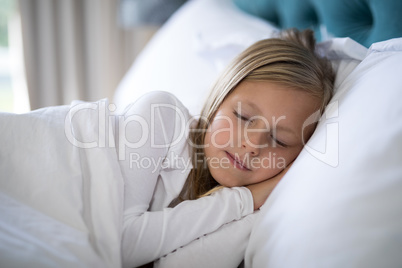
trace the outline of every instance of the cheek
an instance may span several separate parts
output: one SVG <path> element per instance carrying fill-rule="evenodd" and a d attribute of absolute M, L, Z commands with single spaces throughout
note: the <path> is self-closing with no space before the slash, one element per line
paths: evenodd
<path fill-rule="evenodd" d="M 286 149 L 286 151 L 282 152 L 277 152 L 275 161 L 276 159 L 277 166 L 281 168 L 282 169 L 284 168 L 297 158 L 296 157 L 300 154 L 300 153 L 303 147 L 302 145 L 295 147 Z"/>
<path fill-rule="evenodd" d="M 265 178 L 269 178 L 277 174 L 281 171 L 293 161 L 299 154 L 302 148 L 302 146 L 292 148 L 288 149 L 279 149 L 273 150 L 268 148 L 264 153 L 258 160 L 258 164 L 260 164 L 259 172 L 260 176 L 265 176 Z"/>
<path fill-rule="evenodd" d="M 213 122 L 208 129 L 208 134 L 207 132 L 208 138 L 209 146 L 218 147 L 224 147 L 229 146 L 232 144 L 233 136 L 234 131 L 233 130 L 234 127 L 232 123 L 225 119 L 221 119 L 217 120 L 214 120 Z"/>
<path fill-rule="evenodd" d="M 265 168 L 261 168 L 257 177 L 257 180 L 256 180 L 251 183 L 256 183 L 261 182 L 268 179 L 273 177 L 279 173 L 282 169 L 277 169 Z"/>
<path fill-rule="evenodd" d="M 286 155 L 282 153 L 273 151 L 269 151 L 269 152 L 260 158 L 258 159 L 260 163 L 260 168 L 258 169 L 259 175 L 259 177 L 269 178 L 277 174 L 286 167 L 289 163 L 287 155 Z"/>

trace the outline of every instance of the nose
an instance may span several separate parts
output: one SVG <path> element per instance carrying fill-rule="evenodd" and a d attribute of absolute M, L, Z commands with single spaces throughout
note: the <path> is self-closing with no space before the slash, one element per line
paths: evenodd
<path fill-rule="evenodd" d="M 242 141 L 242 147 L 246 152 L 251 154 L 252 156 L 256 156 L 260 154 L 261 149 L 262 149 L 268 146 L 265 140 L 266 135 L 266 131 L 262 129 L 255 129 L 245 132 Z"/>

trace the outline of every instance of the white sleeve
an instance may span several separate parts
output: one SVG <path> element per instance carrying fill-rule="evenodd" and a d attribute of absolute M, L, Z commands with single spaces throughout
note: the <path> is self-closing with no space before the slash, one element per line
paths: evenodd
<path fill-rule="evenodd" d="M 234 221 L 224 225 L 214 232 L 201 237 L 165 256 L 154 262 L 154 268 L 165 268 L 184 267 L 201 268 L 205 267 L 212 268 L 229 268 L 238 267 L 244 258 L 246 249 L 254 222 L 259 213 L 256 212 L 237 221 Z"/>
<path fill-rule="evenodd" d="M 224 224 L 240 218 L 253 212 L 253 200 L 250 191 L 245 187 L 223 188 L 211 196 L 192 201 L 183 202 L 174 208 L 166 208 L 161 211 L 149 211 L 156 185 L 162 165 L 162 161 L 173 147 L 172 143 L 182 134 L 181 127 L 183 119 L 180 115 L 185 109 L 177 99 L 171 94 L 158 92 L 149 94 L 126 111 L 125 117 L 119 119 L 119 135 L 118 151 L 120 165 L 125 182 L 122 245 L 123 266 L 128 267 L 138 266 L 155 260 L 203 235 L 214 231 Z M 133 165 L 132 154 L 137 159 L 144 160 L 144 165 Z M 165 104 L 155 107 L 149 108 L 152 104 Z M 145 163 L 152 163 L 148 168 L 144 167 Z M 179 107 L 179 111 L 172 109 L 172 107 Z M 176 146 L 184 146 L 184 141 Z M 125 146 L 120 145 L 122 139 Z M 147 132 L 146 129 L 153 130 Z M 170 146 L 160 146 L 166 144 Z"/>

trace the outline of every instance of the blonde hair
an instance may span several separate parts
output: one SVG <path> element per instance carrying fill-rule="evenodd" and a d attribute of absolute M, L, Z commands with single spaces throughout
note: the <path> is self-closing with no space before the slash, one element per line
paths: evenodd
<path fill-rule="evenodd" d="M 320 111 L 322 113 L 333 94 L 334 74 L 330 62 L 318 56 L 315 51 L 315 42 L 313 31 L 307 30 L 301 32 L 294 29 L 290 29 L 281 33 L 278 37 L 259 41 L 248 48 L 232 61 L 213 86 L 209 97 L 202 110 L 200 119 L 195 128 L 202 131 L 192 132 L 190 137 L 193 144 L 198 145 L 203 145 L 206 131 L 220 105 L 241 81 L 270 81 L 304 91 L 321 100 Z M 194 146 L 193 151 L 193 167 L 178 198 L 172 201 L 171 207 L 185 200 L 192 200 L 209 194 L 218 184 L 214 179 L 203 161 L 197 161 L 197 156 L 204 154 L 202 146 Z"/>

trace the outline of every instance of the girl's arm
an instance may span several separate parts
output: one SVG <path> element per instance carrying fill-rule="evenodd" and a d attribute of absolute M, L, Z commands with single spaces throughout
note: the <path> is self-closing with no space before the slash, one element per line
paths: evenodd
<path fill-rule="evenodd" d="M 154 268 L 179 267 L 186 267 L 201 268 L 205 267 L 214 268 L 226 268 L 238 267 L 245 255 L 246 246 L 247 247 L 253 224 L 258 216 L 258 211 L 237 221 L 234 221 L 224 225 L 216 231 L 210 234 L 201 237 L 165 256 L 154 263 Z"/>
<path fill-rule="evenodd" d="M 252 205 L 248 212 L 242 207 L 241 201 L 242 197 L 235 195 L 241 195 L 239 189 L 232 189 L 224 188 L 212 196 L 205 197 L 194 201 L 187 201 L 183 202 L 174 208 L 167 208 L 162 211 L 152 212 L 143 212 L 142 214 L 134 215 L 125 214 L 124 227 L 122 245 L 124 265 L 128 267 L 141 265 L 157 259 L 166 254 L 206 234 L 213 232 L 226 223 L 238 219 L 248 214 L 252 211 Z"/>
<path fill-rule="evenodd" d="M 245 255 L 246 246 L 247 247 L 253 224 L 258 216 L 258 208 L 264 204 L 266 199 L 271 193 L 277 184 L 283 177 L 291 166 L 291 163 L 287 168 L 272 178 L 259 183 L 247 186 L 253 194 L 254 206 L 257 211 L 239 220 L 228 223 L 224 225 L 214 232 L 203 236 L 161 258 L 154 263 L 154 267 L 160 268 L 169 267 L 212 267 L 210 268 L 238 267 Z"/>

